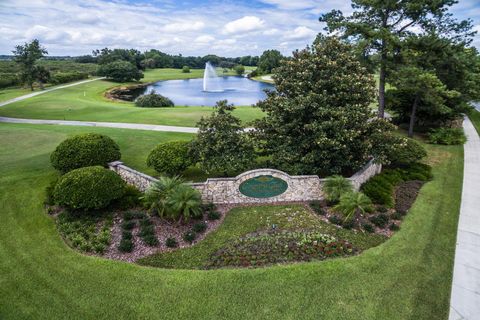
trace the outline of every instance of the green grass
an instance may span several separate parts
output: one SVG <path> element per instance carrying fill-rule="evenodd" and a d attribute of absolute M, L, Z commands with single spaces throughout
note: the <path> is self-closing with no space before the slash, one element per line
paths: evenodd
<path fill-rule="evenodd" d="M 212 107 L 191 107 L 177 106 L 173 108 L 139 108 L 128 102 L 113 102 L 102 96 L 107 89 L 120 85 L 109 81 L 99 80 L 76 86 L 46 93 L 35 97 L 14 103 L 0 108 L 0 115 L 9 117 L 41 119 L 97 121 L 139 123 L 184 126 L 195 126 L 202 116 L 207 116 L 212 112 Z M 183 73 L 178 69 L 154 69 L 145 72 L 144 82 L 149 82 L 157 80 L 179 79 L 199 77 L 203 75 L 203 69 L 192 69 L 192 73 Z M 258 108 L 246 107 L 239 107 L 233 113 L 245 122 L 261 117 L 263 113 Z"/>
<path fill-rule="evenodd" d="M 157 319 L 447 319 L 463 168 L 462 146 L 428 146 L 435 179 L 425 185 L 401 229 L 392 239 L 355 257 L 256 269 L 220 270 L 211 271 L 158 269 L 82 255 L 68 248 L 59 236 L 52 219 L 45 214 L 42 205 L 44 190 L 54 173 L 49 164 L 49 154 L 58 143 L 68 135 L 82 130 L 107 133 L 120 143 L 126 163 L 142 170 L 144 164 L 136 154 L 145 152 L 144 140 L 151 141 L 152 145 L 162 139 L 179 138 L 177 134 L 150 133 L 114 129 L 61 127 L 0 124 L 0 275 L 0 319 L 130 319 L 134 318 Z"/>
<path fill-rule="evenodd" d="M 478 134 L 480 135 L 480 112 L 476 110 L 471 110 L 468 114 L 468 116 L 472 122 L 472 123 L 476 129 Z"/>
<path fill-rule="evenodd" d="M 300 230 L 307 229 L 332 235 L 339 240 L 347 240 L 355 247 L 361 249 L 366 249 L 377 245 L 386 240 L 383 236 L 358 233 L 336 227 L 319 219 L 312 213 L 302 206 L 296 205 L 288 206 L 266 206 L 248 207 L 244 208 L 240 207 L 232 210 L 228 214 L 219 229 L 209 235 L 199 243 L 191 247 L 167 253 L 153 255 L 140 260 L 139 263 L 145 265 L 170 268 L 202 268 L 206 266 L 211 255 L 229 243 L 252 232 L 270 229 L 272 224 L 278 225 L 278 230 Z"/>
<path fill-rule="evenodd" d="M 0 89 L 0 102 L 6 101 L 22 95 L 25 95 L 31 93 L 30 89 L 18 87 L 11 87 L 13 88 Z"/>

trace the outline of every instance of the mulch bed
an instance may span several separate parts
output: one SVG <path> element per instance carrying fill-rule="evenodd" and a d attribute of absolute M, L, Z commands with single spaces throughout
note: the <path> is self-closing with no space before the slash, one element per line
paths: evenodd
<path fill-rule="evenodd" d="M 123 220 L 122 214 L 115 215 L 113 226 L 111 230 L 111 243 L 105 252 L 102 256 L 106 258 L 130 262 L 134 262 L 141 258 L 152 254 L 171 251 L 183 248 L 189 247 L 202 240 L 211 232 L 215 230 L 220 226 L 224 219 L 226 213 L 233 207 L 230 205 L 217 205 L 217 210 L 221 215 L 220 219 L 216 220 L 207 220 L 206 215 L 201 219 L 191 219 L 187 224 L 180 224 L 153 216 L 150 218 L 155 227 L 155 234 L 159 242 L 158 246 L 149 246 L 145 244 L 138 234 L 141 230 L 138 222 L 133 230 L 132 228 L 134 248 L 132 252 L 124 253 L 119 251 L 118 247 L 122 237 L 122 229 L 121 227 Z M 203 232 L 198 234 L 195 240 L 191 243 L 185 241 L 182 237 L 184 233 L 192 229 L 193 225 L 202 221 L 206 223 L 207 229 Z M 168 237 L 176 238 L 178 246 L 174 248 L 168 248 L 165 243 Z"/>
<path fill-rule="evenodd" d="M 413 181 L 409 181 L 399 184 L 395 191 L 395 210 L 400 213 L 405 214 L 410 209 L 414 202 L 417 196 L 419 191 L 425 182 L 414 179 Z"/>

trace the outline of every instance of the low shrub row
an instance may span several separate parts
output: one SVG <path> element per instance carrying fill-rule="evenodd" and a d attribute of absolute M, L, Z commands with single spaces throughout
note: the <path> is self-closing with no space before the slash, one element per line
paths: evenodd
<path fill-rule="evenodd" d="M 61 72 L 53 73 L 50 78 L 50 83 L 54 85 L 56 85 L 70 82 L 75 81 L 86 79 L 89 77 L 89 74 L 85 72 L 73 71 L 71 72 Z"/>
<path fill-rule="evenodd" d="M 448 128 L 444 127 L 444 128 L 432 129 L 428 135 L 428 139 L 429 143 L 435 144 L 450 145 L 457 145 L 464 144 L 467 139 L 462 128 Z"/>
<path fill-rule="evenodd" d="M 149 217 L 144 217 L 140 222 L 140 230 L 139 235 L 143 241 L 143 242 L 149 246 L 155 246 L 159 244 L 159 242 L 155 234 L 155 228 L 153 223 Z"/>
<path fill-rule="evenodd" d="M 415 163 L 410 165 L 393 169 L 387 169 L 370 179 L 364 184 L 362 185 L 361 190 L 375 203 L 389 207 L 393 207 L 394 203 L 394 191 L 395 187 L 402 182 L 415 180 L 424 181 L 428 181 L 432 179 L 431 167 L 421 163 Z"/>
<path fill-rule="evenodd" d="M 170 107 L 174 107 L 174 103 L 168 98 L 156 93 L 153 89 L 150 93 L 139 96 L 135 101 L 135 105 L 138 107 L 149 108 Z"/>

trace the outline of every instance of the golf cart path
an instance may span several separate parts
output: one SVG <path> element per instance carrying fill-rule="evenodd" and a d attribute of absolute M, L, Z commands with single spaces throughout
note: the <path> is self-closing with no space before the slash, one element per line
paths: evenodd
<path fill-rule="evenodd" d="M 54 125 L 80 126 L 95 127 L 105 127 L 110 128 L 131 129 L 142 130 L 155 131 L 168 132 L 191 133 L 197 133 L 198 129 L 199 128 L 191 127 L 167 126 L 163 125 L 157 125 L 141 124 L 131 123 L 109 122 L 76 121 L 60 120 L 53 120 L 31 119 L 14 118 L 6 117 L 0 117 L 0 123 L 12 123 L 31 124 Z"/>
<path fill-rule="evenodd" d="M 449 320 L 470 320 L 479 319 L 480 315 L 480 138 L 473 125 L 470 120 L 466 117 L 463 124 L 464 129 L 468 140 L 464 146 L 464 174 L 461 204 L 457 235 L 454 266 L 450 306 L 450 311 Z"/>
<path fill-rule="evenodd" d="M 154 131 L 189 133 L 197 133 L 198 128 L 192 127 L 167 126 L 163 125 L 154 125 L 130 123 L 108 122 L 82 121 L 56 120 L 33 119 L 29 119 L 5 117 L 0 117 L 0 123 L 11 123 L 32 124 L 55 125 L 80 126 L 95 127 L 102 127 L 126 129 L 132 129 Z M 53 91 L 70 87 L 102 79 L 105 77 L 101 77 L 99 78 L 91 79 L 77 82 L 48 89 L 31 93 L 26 95 L 20 96 L 0 103 L 0 107 L 19 101 L 24 100 L 39 95 Z"/>
<path fill-rule="evenodd" d="M 39 95 L 47 93 L 53 91 L 78 85 L 102 79 L 105 79 L 105 77 L 101 77 L 93 79 L 85 80 L 68 84 L 59 86 L 56 86 L 52 88 L 39 91 L 30 93 L 31 94 L 24 95 L 2 102 L 0 102 L 0 107 L 19 101 L 23 100 Z"/>

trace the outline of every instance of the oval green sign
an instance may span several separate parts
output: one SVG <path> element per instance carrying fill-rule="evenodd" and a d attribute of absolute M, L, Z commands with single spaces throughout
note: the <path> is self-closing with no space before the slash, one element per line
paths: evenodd
<path fill-rule="evenodd" d="M 249 179 L 245 181 L 240 185 L 239 189 L 242 194 L 249 197 L 260 198 L 267 198 L 277 196 L 283 193 L 287 190 L 288 186 L 287 182 L 279 178 L 274 177 L 270 175 L 263 175 L 253 178 Z"/>

